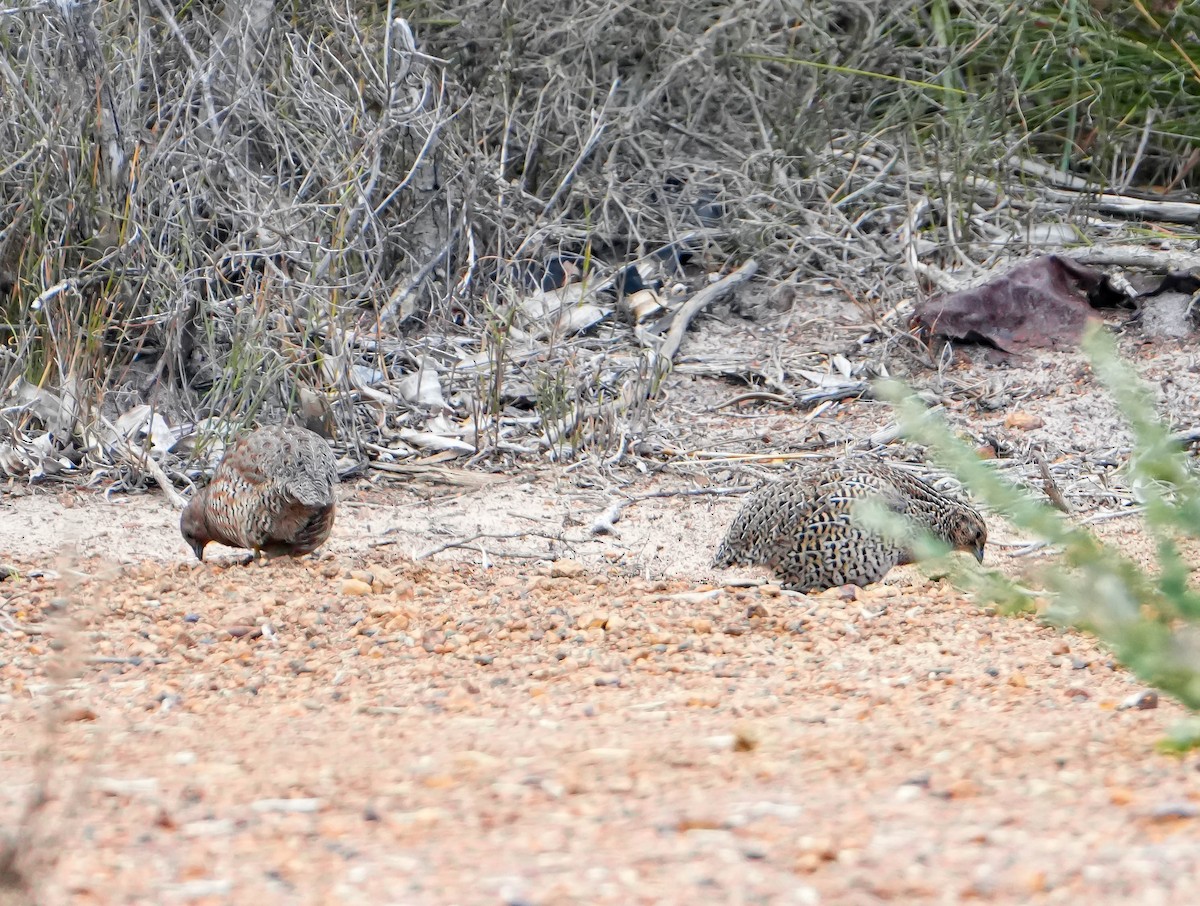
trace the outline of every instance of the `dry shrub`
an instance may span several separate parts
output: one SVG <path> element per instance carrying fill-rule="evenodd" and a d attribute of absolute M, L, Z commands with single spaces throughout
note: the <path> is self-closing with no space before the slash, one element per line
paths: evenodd
<path fill-rule="evenodd" d="M 986 3 L 949 15 L 947 4 L 777 0 L 738 3 L 650 2 L 377 3 L 360 0 L 234 0 L 221 4 L 159 0 L 56 1 L 5 9 L 0 17 L 0 77 L 6 110 L 0 128 L 0 298 L 5 332 L 0 382 L 13 405 L 0 429 L 22 451 L 25 437 L 46 433 L 62 456 L 107 459 L 106 445 L 79 439 L 93 426 L 147 402 L 173 426 L 213 416 L 240 426 L 294 409 L 305 386 L 337 398 L 339 426 L 375 429 L 381 417 L 363 415 L 353 403 L 397 404 L 370 388 L 414 369 L 427 352 L 448 364 L 462 348 L 481 349 L 514 268 L 563 253 L 602 273 L 674 242 L 703 273 L 755 255 L 768 281 L 830 276 L 859 302 L 890 306 L 908 291 L 911 274 L 900 248 L 918 227 L 933 238 L 911 254 L 943 255 L 938 240 L 949 237 L 952 261 L 969 254 L 973 227 L 960 222 L 975 202 L 945 175 L 970 171 L 966 152 L 1004 137 L 964 143 L 967 128 L 993 129 L 992 114 L 1009 109 L 1002 91 L 966 104 L 975 57 L 1007 66 L 994 45 L 1023 11 Z M 914 217 L 914 191 L 944 195 L 925 219 Z M 995 244 L 997 229 L 977 234 Z"/>
<path fill-rule="evenodd" d="M 3 21 L 6 95 L 15 102 L 0 128 L 4 146 L 18 150 L 0 168 L 1 257 L 7 335 L 3 382 L 62 388 L 83 410 L 103 404 L 110 418 L 147 399 L 174 421 L 217 414 L 245 421 L 294 403 L 299 385 L 351 390 L 361 382 L 351 365 L 388 371 L 411 363 L 364 341 L 457 324 L 479 331 L 507 264 L 560 250 L 613 262 L 699 230 L 717 258 L 764 239 L 751 216 L 740 237 L 731 224 L 752 207 L 798 207 L 797 198 L 764 197 L 757 187 L 791 167 L 767 138 L 812 98 L 812 78 L 797 66 L 765 66 L 748 55 L 793 53 L 822 30 L 798 23 L 792 4 L 772 2 L 753 8 L 532 3 L 405 7 L 369 3 L 245 1 L 220 5 L 141 0 L 98 4 L 63 1 L 8 12 Z M 834 4 L 805 6 L 835 23 Z"/>

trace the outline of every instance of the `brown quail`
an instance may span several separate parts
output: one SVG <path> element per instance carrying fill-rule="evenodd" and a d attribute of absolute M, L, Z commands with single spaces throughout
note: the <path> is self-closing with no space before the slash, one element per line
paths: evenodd
<path fill-rule="evenodd" d="M 714 567 L 765 565 L 772 569 L 786 588 L 806 592 L 851 584 L 863 586 L 880 580 L 894 566 L 914 560 L 908 548 L 859 525 L 852 512 L 856 502 L 872 497 L 958 550 L 971 551 L 981 562 L 988 533 L 982 516 L 970 506 L 937 490 L 918 477 L 877 460 L 861 459 L 809 471 L 766 486 L 747 499 L 734 519 L 713 560 Z"/>
<path fill-rule="evenodd" d="M 206 544 L 213 541 L 232 547 L 246 548 L 270 556 L 308 554 L 325 542 L 332 530 L 335 513 L 336 460 L 327 441 L 306 428 L 283 425 L 263 427 L 241 438 L 227 451 L 217 467 L 209 484 L 188 503 L 181 517 L 181 533 L 201 561 Z"/>

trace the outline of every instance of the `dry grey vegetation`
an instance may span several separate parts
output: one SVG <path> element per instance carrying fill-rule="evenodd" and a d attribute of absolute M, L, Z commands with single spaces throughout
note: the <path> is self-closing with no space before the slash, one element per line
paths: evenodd
<path fill-rule="evenodd" d="M 1162 171 L 1164 153 L 1151 128 L 1115 136 L 1107 189 L 1039 163 L 1024 145 L 977 147 L 986 169 L 943 135 L 905 134 L 895 118 L 920 124 L 946 98 L 933 83 L 963 52 L 912 38 L 928 25 L 921 4 L 768 1 L 740 7 L 526 3 L 431 6 L 344 2 L 184 4 L 145 0 L 98 3 L 62 1 L 13 5 L 0 12 L 5 113 L 0 132 L 0 288 L 8 320 L 0 385 L 5 393 L 0 467 L 10 476 L 80 475 L 105 490 L 142 486 L 153 478 L 171 494 L 215 463 L 229 434 L 308 404 L 331 412 L 345 459 L 395 473 L 417 456 L 590 458 L 603 463 L 660 449 L 654 410 L 662 375 L 673 365 L 751 383 L 808 407 L 863 392 L 871 374 L 937 363 L 904 324 L 916 277 L 944 289 L 1028 248 L 1075 239 L 1081 227 L 1111 243 L 1128 236 L 1128 216 L 1194 221 L 1196 204 L 1121 194 L 1142 171 Z M 753 276 L 740 306 L 785 305 L 813 286 L 853 300 L 874 320 L 876 344 L 832 376 L 756 367 L 735 355 L 680 363 L 677 351 L 694 315 Z M 559 262 L 583 275 L 560 293 L 537 285 Z M 662 290 L 643 296 L 615 277 L 631 264 Z"/>

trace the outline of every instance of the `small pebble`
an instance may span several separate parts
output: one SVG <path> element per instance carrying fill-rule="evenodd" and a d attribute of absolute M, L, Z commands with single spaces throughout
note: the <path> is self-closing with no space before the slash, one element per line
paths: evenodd
<path fill-rule="evenodd" d="M 271 799 L 261 799 L 251 803 L 250 807 L 254 812 L 303 813 L 312 813 L 320 810 L 324 800 L 317 798 L 275 798 Z"/>
<path fill-rule="evenodd" d="M 1159 698 L 1157 691 L 1150 689 L 1140 691 L 1129 696 L 1125 699 L 1117 706 L 1117 710 L 1127 710 L 1131 709 L 1142 710 L 1150 710 L 1158 708 Z"/>
<path fill-rule="evenodd" d="M 576 560 L 566 559 L 560 559 L 553 562 L 550 567 L 550 578 L 576 578 L 582 576 L 585 571 L 584 564 Z"/>
<path fill-rule="evenodd" d="M 1149 816 L 1152 821 L 1188 820 L 1200 816 L 1200 806 L 1188 801 L 1175 801 L 1161 804 L 1153 809 Z"/>

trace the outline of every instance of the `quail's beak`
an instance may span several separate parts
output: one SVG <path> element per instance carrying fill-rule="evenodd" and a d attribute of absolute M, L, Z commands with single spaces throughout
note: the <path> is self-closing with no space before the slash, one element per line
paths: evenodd
<path fill-rule="evenodd" d="M 203 561 L 203 554 L 206 543 L 198 541 L 191 541 L 189 543 L 198 560 Z"/>
<path fill-rule="evenodd" d="M 973 553 L 978 563 L 982 563 L 984 558 L 984 549 L 983 545 L 979 545 L 974 548 Z"/>

